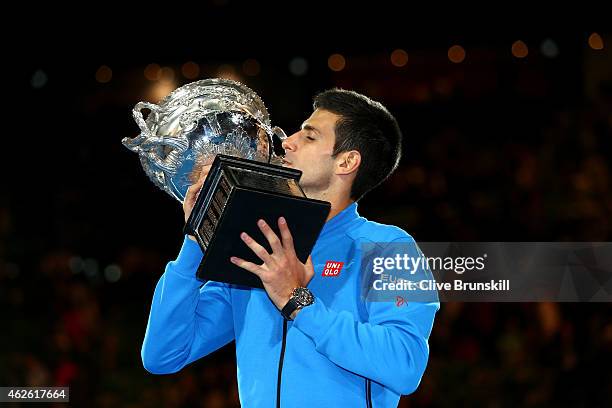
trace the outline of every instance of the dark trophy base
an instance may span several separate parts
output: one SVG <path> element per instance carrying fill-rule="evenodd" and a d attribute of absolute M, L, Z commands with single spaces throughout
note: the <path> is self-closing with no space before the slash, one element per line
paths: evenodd
<path fill-rule="evenodd" d="M 281 239 L 277 221 L 280 216 L 285 217 L 293 238 L 295 250 L 300 261 L 305 262 L 310 254 L 329 213 L 331 206 L 329 202 L 307 198 L 298 184 L 302 171 L 225 155 L 217 155 L 189 219 L 185 227 L 185 233 L 195 236 L 204 253 L 203 259 L 196 273 L 197 278 L 203 281 L 210 280 L 259 288 L 263 288 L 262 282 L 256 275 L 241 268 L 230 262 L 230 256 L 236 256 L 259 265 L 263 263 L 240 238 L 240 232 L 246 232 L 270 252 L 272 251 L 267 240 L 256 224 L 259 219 L 264 219 Z"/>

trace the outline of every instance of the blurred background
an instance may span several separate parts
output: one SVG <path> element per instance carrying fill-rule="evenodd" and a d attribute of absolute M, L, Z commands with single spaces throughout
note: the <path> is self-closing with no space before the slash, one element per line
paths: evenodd
<path fill-rule="evenodd" d="M 612 29 L 595 26 L 582 29 L 490 32 L 414 32 L 367 41 L 316 42 L 288 47 L 265 39 L 161 41 L 165 31 L 159 28 L 154 39 L 136 35 L 112 42 L 104 37 L 84 38 L 83 26 L 58 37 L 42 31 L 7 56 L 14 71 L 8 82 L 16 111 L 6 120 L 14 130 L 4 137 L 0 202 L 0 386 L 70 386 L 71 405 L 102 407 L 232 407 L 239 406 L 233 343 L 172 376 L 154 376 L 144 371 L 139 356 L 154 288 L 168 261 L 175 259 L 182 241 L 182 207 L 148 180 L 136 155 L 122 146 L 121 139 L 139 133 L 130 111 L 139 100 L 157 102 L 176 87 L 198 79 L 221 76 L 244 82 L 264 99 L 274 124 L 293 134 L 310 113 L 313 94 L 333 86 L 356 90 L 384 103 L 397 118 L 404 133 L 404 158 L 392 178 L 361 201 L 358 210 L 369 219 L 400 226 L 420 241 L 610 241 L 612 237 Z M 611 406 L 612 307 L 604 303 L 443 303 L 430 338 L 431 360 L 418 391 L 401 399 L 400 407 L 479 406 L 488 407 Z"/>

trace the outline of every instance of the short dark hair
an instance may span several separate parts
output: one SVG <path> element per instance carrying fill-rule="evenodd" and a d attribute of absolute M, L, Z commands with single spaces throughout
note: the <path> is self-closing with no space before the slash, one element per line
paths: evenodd
<path fill-rule="evenodd" d="M 341 116 L 335 127 L 336 138 L 332 157 L 336 157 L 339 153 L 354 150 L 359 151 L 362 159 L 351 189 L 351 199 L 358 201 L 368 192 L 380 184 L 391 175 L 398 165 L 401 155 L 402 134 L 395 118 L 382 104 L 356 92 L 337 88 L 324 91 L 318 94 L 314 98 L 313 108 L 325 110 Z"/>

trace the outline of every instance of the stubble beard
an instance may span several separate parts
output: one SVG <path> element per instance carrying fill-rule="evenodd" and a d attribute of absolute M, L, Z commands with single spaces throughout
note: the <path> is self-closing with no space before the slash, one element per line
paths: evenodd
<path fill-rule="evenodd" d="M 306 197 L 314 199 L 322 199 L 324 200 L 327 195 L 329 189 L 331 185 L 332 175 L 327 173 L 326 177 L 322 177 L 321 179 L 312 182 L 300 183 L 300 185 L 306 196 Z"/>

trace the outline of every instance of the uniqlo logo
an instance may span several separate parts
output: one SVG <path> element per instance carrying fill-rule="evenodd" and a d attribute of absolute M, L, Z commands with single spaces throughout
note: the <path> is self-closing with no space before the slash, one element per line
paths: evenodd
<path fill-rule="evenodd" d="M 321 276 L 326 277 L 338 277 L 342 269 L 344 263 L 342 262 L 331 261 L 327 261 L 324 268 Z"/>

